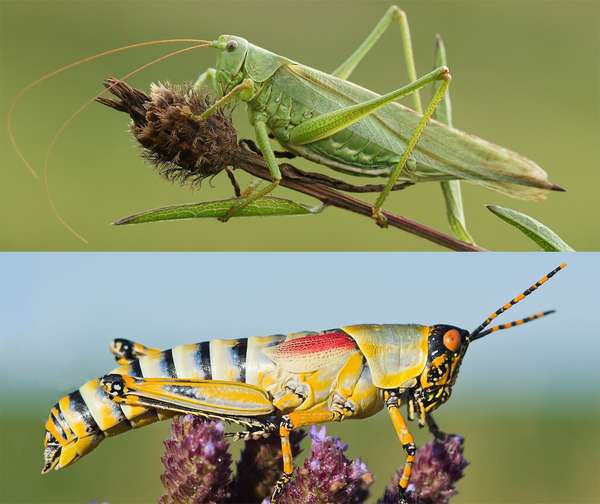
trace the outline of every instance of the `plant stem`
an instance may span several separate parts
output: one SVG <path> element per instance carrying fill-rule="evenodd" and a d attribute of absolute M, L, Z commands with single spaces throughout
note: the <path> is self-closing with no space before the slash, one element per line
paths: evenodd
<path fill-rule="evenodd" d="M 303 182 L 298 175 L 302 171 L 284 162 L 279 166 L 283 177 L 280 185 L 316 198 L 325 204 L 371 218 L 372 212 L 372 205 L 312 181 L 310 185 Z M 384 215 L 388 220 L 389 225 L 425 239 L 439 245 L 455 251 L 461 251 L 482 252 L 487 250 L 479 246 L 465 242 L 425 225 L 419 223 L 411 219 L 384 211 Z M 237 161 L 236 167 L 262 179 L 270 181 L 271 177 L 265 162 L 261 157 L 251 151 L 241 150 L 235 156 Z"/>

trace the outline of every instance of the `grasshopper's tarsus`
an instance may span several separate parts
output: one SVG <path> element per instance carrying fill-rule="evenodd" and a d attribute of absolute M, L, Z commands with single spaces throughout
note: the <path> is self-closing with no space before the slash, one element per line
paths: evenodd
<path fill-rule="evenodd" d="M 276 481 L 273 492 L 271 496 L 270 503 L 273 504 L 278 504 L 279 498 L 283 492 L 285 488 L 290 481 L 293 474 L 284 474 Z"/>

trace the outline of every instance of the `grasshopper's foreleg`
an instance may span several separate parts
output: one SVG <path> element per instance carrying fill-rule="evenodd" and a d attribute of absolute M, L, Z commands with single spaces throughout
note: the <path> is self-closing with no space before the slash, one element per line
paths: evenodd
<path fill-rule="evenodd" d="M 446 433 L 440 430 L 440 429 L 432 415 L 428 413 L 425 418 L 428 429 L 431 434 L 437 439 L 442 439 L 446 437 Z"/>
<path fill-rule="evenodd" d="M 159 349 L 148 347 L 140 343 L 126 339 L 118 338 L 112 341 L 110 348 L 110 350 L 118 364 L 123 365 L 127 364 L 146 355 L 154 355 L 158 354 L 162 351 Z"/>
<path fill-rule="evenodd" d="M 337 411 L 321 410 L 312 412 L 293 412 L 282 417 L 280 425 L 280 435 L 282 448 L 283 468 L 283 473 L 279 480 L 276 482 L 271 499 L 271 504 L 276 504 L 278 499 L 286 485 L 291 479 L 293 472 L 293 455 L 291 450 L 290 435 L 293 430 L 304 426 L 335 421 L 340 421 L 344 418 L 343 414 Z"/>
<path fill-rule="evenodd" d="M 260 114 L 256 114 L 253 119 L 257 143 L 260 150 L 267 164 L 273 181 L 265 187 L 259 190 L 254 190 L 248 193 L 240 202 L 229 210 L 226 216 L 220 219 L 225 222 L 239 212 L 242 208 L 268 194 L 279 185 L 282 175 L 269 139 L 265 118 Z"/>
<path fill-rule="evenodd" d="M 397 6 L 393 5 L 387 11 L 372 31 L 363 42 L 332 74 L 343 79 L 347 79 L 362 60 L 389 27 L 395 22 L 399 24 L 401 35 L 405 64 L 409 81 L 414 81 L 417 79 L 415 63 L 409 26 L 406 13 Z M 415 110 L 421 114 L 422 108 L 419 91 L 416 91 L 412 96 Z"/>
<path fill-rule="evenodd" d="M 394 393 L 390 392 L 385 392 L 385 404 L 388 409 L 390 417 L 403 449 L 406 454 L 406 459 L 401 477 L 399 481 L 400 497 L 400 503 L 406 503 L 406 493 L 412 470 L 412 466 L 415 460 L 416 448 L 413 437 L 409 431 L 406 423 L 400 411 L 400 404 L 398 396 Z"/>

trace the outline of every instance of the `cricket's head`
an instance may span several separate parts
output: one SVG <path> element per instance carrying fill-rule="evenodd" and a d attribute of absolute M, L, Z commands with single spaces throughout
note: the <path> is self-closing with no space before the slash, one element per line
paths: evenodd
<path fill-rule="evenodd" d="M 210 47 L 216 48 L 219 52 L 217 59 L 216 68 L 217 72 L 216 79 L 217 92 L 222 96 L 228 92 L 236 85 L 242 82 L 244 78 L 244 64 L 248 50 L 249 45 L 248 41 L 241 37 L 230 35 L 222 35 L 210 43 Z"/>
<path fill-rule="evenodd" d="M 44 463 L 41 473 L 45 474 L 53 470 L 61 469 L 73 463 L 92 450 L 104 439 L 104 435 L 100 430 L 87 427 L 82 423 L 73 420 L 69 421 L 62 410 L 61 403 L 63 399 L 52 408 L 45 425 L 44 448 Z"/>
<path fill-rule="evenodd" d="M 442 324 L 431 326 L 428 341 L 428 356 L 426 365 L 418 380 L 417 386 L 415 390 L 415 399 L 424 413 L 432 411 L 448 400 L 457 377 L 460 365 L 468 348 L 471 343 L 497 331 L 511 328 L 541 318 L 554 312 L 554 310 L 544 311 L 525 318 L 487 328 L 489 324 L 499 315 L 506 311 L 533 292 L 559 271 L 565 268 L 567 264 L 561 264 L 526 290 L 491 314 L 472 332 L 454 326 Z"/>

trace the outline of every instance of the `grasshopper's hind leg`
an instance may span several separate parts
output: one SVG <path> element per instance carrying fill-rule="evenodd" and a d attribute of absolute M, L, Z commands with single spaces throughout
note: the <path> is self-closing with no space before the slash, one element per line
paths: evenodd
<path fill-rule="evenodd" d="M 110 348 L 112 354 L 119 365 L 125 365 L 141 357 L 148 355 L 154 355 L 159 354 L 161 350 L 154 348 L 148 347 L 140 343 L 130 340 L 121 338 L 117 338 L 112 341 Z"/>

